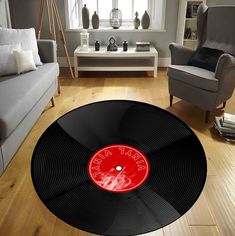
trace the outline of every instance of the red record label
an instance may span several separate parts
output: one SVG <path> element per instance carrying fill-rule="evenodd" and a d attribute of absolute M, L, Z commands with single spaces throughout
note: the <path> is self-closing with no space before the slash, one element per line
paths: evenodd
<path fill-rule="evenodd" d="M 101 149 L 96 152 L 92 157 L 89 163 L 88 168 L 88 172 L 90 177 L 94 183 L 103 189 L 108 191 L 117 192 L 126 192 L 135 189 L 144 183 L 148 175 L 150 170 L 148 161 L 144 154 L 139 151 L 131 146 L 123 145 L 112 145 Z"/>

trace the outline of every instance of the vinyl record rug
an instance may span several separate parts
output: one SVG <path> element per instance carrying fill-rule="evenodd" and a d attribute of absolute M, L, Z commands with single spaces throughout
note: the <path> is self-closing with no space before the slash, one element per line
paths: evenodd
<path fill-rule="evenodd" d="M 39 140 L 35 148 L 32 159 L 31 168 L 32 178 L 35 189 L 41 200 L 52 213 L 69 224 L 79 229 L 97 234 L 119 236 L 141 234 L 156 230 L 169 224 L 176 220 L 188 211 L 199 197 L 205 183 L 207 168 L 205 153 L 199 140 L 190 128 L 178 118 L 166 111 L 155 106 L 140 102 L 119 100 L 112 100 L 89 104 L 78 108 L 66 114 L 54 122 L 44 133 Z"/>

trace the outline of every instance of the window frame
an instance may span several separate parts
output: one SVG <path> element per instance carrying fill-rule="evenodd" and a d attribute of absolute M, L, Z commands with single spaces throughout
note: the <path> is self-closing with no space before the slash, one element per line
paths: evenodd
<path fill-rule="evenodd" d="M 118 29 L 113 29 L 109 24 L 109 19 L 100 19 L 100 25 L 99 29 L 94 30 L 97 31 L 107 31 L 111 30 L 120 31 L 144 31 L 150 31 L 165 32 L 165 26 L 166 4 L 166 0 L 148 0 L 148 5 L 147 9 L 148 13 L 150 13 L 151 20 L 150 21 L 150 28 L 148 29 L 141 29 L 135 30 L 133 27 L 133 19 L 123 19 L 122 22 L 122 26 Z M 81 13 L 83 5 L 82 0 L 64 0 L 65 8 L 66 30 L 69 31 L 78 31 L 82 30 L 82 24 L 80 23 L 78 27 L 74 27 L 74 25 L 71 25 L 70 16 L 70 1 L 75 1 L 77 2 L 76 7 L 76 14 L 78 17 L 78 22 L 81 22 L 82 22 L 82 15 Z M 118 7 L 118 0 L 112 0 L 112 6 L 114 7 Z M 134 19 L 134 0 L 132 0 L 132 13 Z M 98 10 L 99 8 L 99 0 L 96 0 L 97 10 L 97 14 L 99 14 Z M 158 24 L 154 27 L 153 23 L 155 20 Z M 155 8 L 159 10 L 159 12 L 155 14 L 156 10 L 152 10 Z M 80 14 L 78 14 L 78 9 L 80 9 Z M 157 7 L 160 3 L 161 8 Z M 93 30 L 91 27 L 87 30 Z M 161 16 L 159 20 L 159 15 Z M 141 16 L 138 17 L 141 18 Z"/>

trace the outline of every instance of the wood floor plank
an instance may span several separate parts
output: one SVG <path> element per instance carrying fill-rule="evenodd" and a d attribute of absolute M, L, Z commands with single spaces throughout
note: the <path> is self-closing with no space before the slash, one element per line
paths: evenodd
<path fill-rule="evenodd" d="M 159 230 L 144 234 L 140 234 L 137 236 L 164 236 L 163 230 L 161 229 L 159 229 Z"/>
<path fill-rule="evenodd" d="M 77 229 L 65 223 L 64 222 L 57 218 L 55 223 L 53 231 L 52 236 L 95 236 L 97 235 L 93 234 L 83 231 Z"/>
<path fill-rule="evenodd" d="M 24 184 L 20 190 L 17 196 L 13 201 L 11 210 L 9 210 L 7 215 L 2 223 L 1 228 L 0 226 L 0 231 L 2 235 L 9 235 L 13 236 L 18 235 L 51 235 L 51 234 L 56 217 L 42 204 L 35 192 L 33 188 L 30 176 L 29 175 L 25 177 Z"/>
<path fill-rule="evenodd" d="M 206 185 L 204 189 L 204 193 L 206 198 L 212 214 L 215 220 L 215 222 L 218 227 L 218 228 L 222 235 L 226 236 L 230 236 L 234 235 L 235 229 L 235 209 L 232 204 L 227 192 L 226 191 L 222 183 L 218 178 L 217 176 L 209 176 L 207 179 Z"/>
<path fill-rule="evenodd" d="M 23 184 L 22 179 L 24 176 L 24 175 L 23 171 L 13 167 L 9 167 L 9 175 L 3 175 L 0 179 L 0 198 L 13 198 L 18 191 L 22 184 Z"/>
<path fill-rule="evenodd" d="M 234 189 L 235 183 L 235 170 L 233 167 L 232 170 L 234 174 L 232 176 L 228 177 L 224 177 L 220 178 L 224 181 L 224 185 L 230 199 L 233 205 L 234 208 L 235 206 L 235 193 Z"/>
<path fill-rule="evenodd" d="M 7 214 L 11 204 L 12 199 L 8 198 L 0 198 L 0 224 L 1 226 L 2 222 L 5 218 L 6 214 Z"/>
<path fill-rule="evenodd" d="M 228 150 L 227 153 L 229 161 L 232 167 L 235 167 L 235 153 L 234 155 L 235 151 L 235 145 L 227 145 Z"/>
<path fill-rule="evenodd" d="M 223 186 L 228 193 L 228 195 L 233 204 L 234 208 L 235 206 L 235 193 L 234 189 L 235 185 L 235 172 L 233 167 L 230 163 L 229 161 L 230 159 L 227 154 L 229 152 L 227 152 L 229 145 L 225 146 L 224 145 L 223 149 L 219 149 L 218 147 L 215 147 L 216 157 L 215 155 L 211 161 L 215 167 L 217 171 L 219 178 L 223 184 Z"/>
<path fill-rule="evenodd" d="M 185 215 L 183 216 L 171 224 L 163 228 L 164 236 L 189 236 L 191 235 L 191 231 L 188 223 L 187 220 L 186 216 Z"/>
<path fill-rule="evenodd" d="M 190 226 L 190 228 L 192 232 L 192 236 L 220 236 L 221 234 L 219 232 L 217 227 L 215 226 Z"/>
<path fill-rule="evenodd" d="M 213 176 L 217 175 L 217 170 L 213 162 L 209 156 L 207 159 L 207 176 Z"/>
<path fill-rule="evenodd" d="M 210 211 L 206 200 L 203 193 L 202 193 L 198 200 L 190 210 L 190 211 L 186 213 L 187 220 L 190 226 L 193 225 L 215 225 L 215 223 Z M 203 213 L 202 211 L 203 208 Z"/>

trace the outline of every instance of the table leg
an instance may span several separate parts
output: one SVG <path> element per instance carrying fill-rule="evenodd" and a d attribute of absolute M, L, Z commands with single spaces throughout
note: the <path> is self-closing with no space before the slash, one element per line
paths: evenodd
<path fill-rule="evenodd" d="M 157 69 L 158 65 L 158 58 L 156 55 L 154 58 L 154 78 L 158 77 L 157 76 L 157 71 L 158 67 Z"/>
<path fill-rule="evenodd" d="M 77 69 L 78 65 L 78 58 L 75 54 L 74 57 L 74 67 L 75 77 L 78 78 L 78 67 Z"/>

